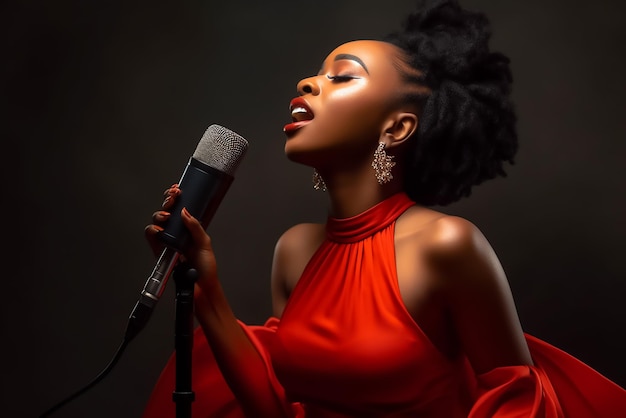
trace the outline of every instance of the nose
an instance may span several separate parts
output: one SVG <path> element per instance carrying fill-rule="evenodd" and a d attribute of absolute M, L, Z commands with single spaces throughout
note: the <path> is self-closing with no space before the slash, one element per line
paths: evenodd
<path fill-rule="evenodd" d="M 317 80 L 319 76 L 313 76 L 301 80 L 297 85 L 297 91 L 300 96 L 307 94 L 319 95 L 320 91 L 320 87 Z"/>

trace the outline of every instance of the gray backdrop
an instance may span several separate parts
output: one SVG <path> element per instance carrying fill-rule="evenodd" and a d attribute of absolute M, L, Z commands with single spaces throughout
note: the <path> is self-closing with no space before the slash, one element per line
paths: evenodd
<path fill-rule="evenodd" d="M 246 136 L 252 146 L 209 229 L 214 239 L 222 280 L 237 315 L 246 322 L 260 323 L 270 314 L 269 273 L 274 242 L 284 229 L 297 222 L 324 220 L 327 201 L 323 194 L 312 190 L 309 170 L 284 159 L 282 126 L 290 120 L 287 107 L 299 79 L 316 72 L 324 56 L 343 41 L 376 37 L 396 28 L 414 1 L 318 1 L 313 3 L 240 1 L 201 2 L 29 1 L 2 5 L 2 31 L 3 225 L 9 236 L 3 254 L 1 416 L 33 417 L 86 383 L 106 365 L 121 340 L 128 315 L 154 262 L 143 238 L 143 229 L 161 203 L 163 190 L 177 179 L 206 127 L 215 122 Z M 493 46 L 511 56 L 516 81 L 514 95 L 519 114 L 520 152 L 508 178 L 483 185 L 468 199 L 444 209 L 474 221 L 493 244 L 508 274 L 525 330 L 575 355 L 619 383 L 626 386 L 625 296 L 624 153 L 626 81 L 624 7 L 621 1 L 574 2 L 563 0 L 466 0 L 463 4 L 486 11 L 494 22 Z M 58 413 L 56 417 L 138 417 L 153 385 L 173 346 L 173 288 L 169 286 L 146 329 L 132 343 L 112 374 L 96 388 Z"/>

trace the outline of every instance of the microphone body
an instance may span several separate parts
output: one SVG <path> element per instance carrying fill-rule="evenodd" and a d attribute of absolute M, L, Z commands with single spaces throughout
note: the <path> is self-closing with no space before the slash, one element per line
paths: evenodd
<path fill-rule="evenodd" d="M 159 237 L 165 245 L 179 252 L 183 250 L 189 238 L 189 234 L 182 220 L 180 213 L 182 208 L 186 208 L 206 228 L 211 220 L 234 178 L 233 176 L 218 170 L 196 159 L 191 157 L 179 182 L 181 192 L 170 211 L 170 216 L 163 231 L 159 232 Z"/>
<path fill-rule="evenodd" d="M 168 280 L 178 261 L 180 254 L 188 243 L 189 233 L 182 220 L 180 212 L 185 207 L 206 229 L 234 179 L 233 174 L 247 150 L 248 144 L 246 140 L 237 134 L 218 125 L 211 125 L 205 133 L 188 163 L 179 181 L 180 194 L 170 212 L 170 216 L 158 237 L 166 245 L 145 284 L 140 297 L 130 316 L 125 338 L 127 341 L 135 337 L 147 322 L 153 309 L 163 292 Z"/>

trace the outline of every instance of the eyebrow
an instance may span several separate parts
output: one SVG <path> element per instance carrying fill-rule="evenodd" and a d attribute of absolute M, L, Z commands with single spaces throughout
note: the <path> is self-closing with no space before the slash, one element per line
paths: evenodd
<path fill-rule="evenodd" d="M 333 61 L 347 60 L 351 60 L 356 62 L 360 65 L 361 65 L 369 76 L 369 72 L 364 62 L 358 57 L 354 55 L 350 54 L 339 54 L 337 55 L 336 55 Z M 322 69 L 318 70 L 318 74 L 322 74 Z"/>
<path fill-rule="evenodd" d="M 367 74 L 369 74 L 369 72 L 364 62 L 358 57 L 354 55 L 350 54 L 339 54 L 335 56 L 334 61 L 345 60 L 351 60 L 356 62 L 363 67 Z"/>

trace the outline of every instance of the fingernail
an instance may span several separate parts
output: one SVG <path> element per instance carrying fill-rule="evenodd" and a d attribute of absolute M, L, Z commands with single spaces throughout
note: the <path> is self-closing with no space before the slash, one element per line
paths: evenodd
<path fill-rule="evenodd" d="M 188 217 L 191 217 L 191 215 L 186 208 L 183 208 L 182 211 L 183 214 Z"/>
<path fill-rule="evenodd" d="M 167 196 L 162 204 L 162 206 L 166 206 L 167 204 L 171 200 L 171 196 Z"/>
<path fill-rule="evenodd" d="M 157 233 L 159 233 L 163 231 L 163 228 L 155 225 L 153 225 L 153 230 Z"/>

